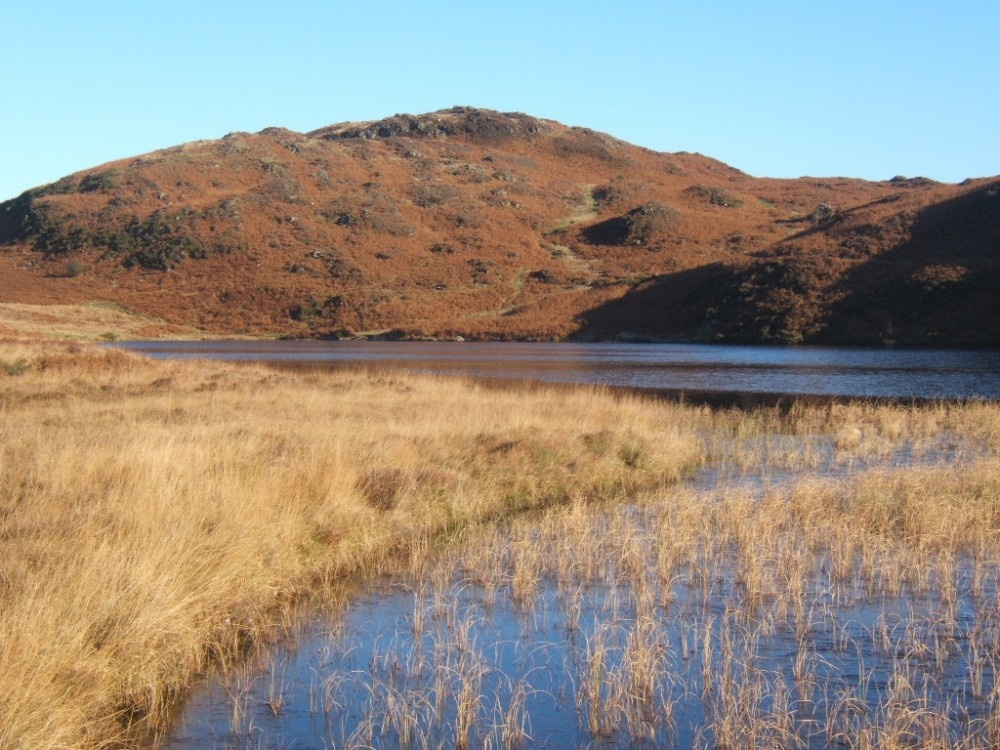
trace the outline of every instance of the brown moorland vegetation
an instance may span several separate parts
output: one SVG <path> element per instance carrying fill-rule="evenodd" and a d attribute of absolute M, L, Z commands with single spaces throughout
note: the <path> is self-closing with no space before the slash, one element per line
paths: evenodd
<path fill-rule="evenodd" d="M 46 304 L 106 301 L 143 315 L 217 334 L 565 339 L 618 339 L 753 342 L 997 346 L 1000 185 L 995 177 L 952 185 L 903 176 L 876 182 L 840 178 L 760 179 L 696 153 L 656 153 L 589 130 L 513 113 L 458 107 L 423 116 L 399 115 L 376 122 L 339 124 L 304 134 L 277 128 L 191 143 L 96 167 L 26 192 L 0 206 L 0 300 Z"/>

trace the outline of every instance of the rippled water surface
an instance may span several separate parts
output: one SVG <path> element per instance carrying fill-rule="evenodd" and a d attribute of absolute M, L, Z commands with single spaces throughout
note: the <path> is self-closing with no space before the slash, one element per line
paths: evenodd
<path fill-rule="evenodd" d="M 164 358 L 209 358 L 337 367 L 394 367 L 419 372 L 454 374 L 483 378 L 593 384 L 674 392 L 747 393 L 859 397 L 953 399 L 1000 399 L 1000 351 L 940 351 L 790 347 L 746 347 L 703 345 L 433 342 L 246 341 L 172 342 L 157 341 L 120 344 L 129 349 Z"/>

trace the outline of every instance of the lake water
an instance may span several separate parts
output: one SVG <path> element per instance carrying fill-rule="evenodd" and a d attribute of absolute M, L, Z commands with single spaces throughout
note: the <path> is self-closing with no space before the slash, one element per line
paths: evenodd
<path fill-rule="evenodd" d="M 304 366 L 400 368 L 416 372 L 450 374 L 479 378 L 590 384 L 668 392 L 826 396 L 922 399 L 1000 399 L 1000 351 L 972 351 L 720 346 L 711 345 L 442 342 L 248 341 L 124 342 L 118 346 L 163 358 L 210 358 L 237 361 L 259 361 Z"/>

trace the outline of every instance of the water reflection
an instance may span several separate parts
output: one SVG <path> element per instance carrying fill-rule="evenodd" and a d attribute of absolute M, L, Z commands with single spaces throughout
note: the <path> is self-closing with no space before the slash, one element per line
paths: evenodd
<path fill-rule="evenodd" d="M 125 342 L 117 345 L 161 358 L 208 358 L 340 367 L 357 366 L 397 367 L 417 372 L 461 375 L 473 377 L 591 384 L 665 391 L 936 399 L 1000 399 L 1000 351 L 934 351 L 830 348 L 747 347 L 700 345 L 442 342 L 237 341 L 179 342 Z"/>

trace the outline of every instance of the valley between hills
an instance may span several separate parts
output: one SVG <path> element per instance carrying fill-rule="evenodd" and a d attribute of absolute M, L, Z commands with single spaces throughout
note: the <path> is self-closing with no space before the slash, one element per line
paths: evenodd
<path fill-rule="evenodd" d="M 649 341 L 982 347 L 1000 346 L 1000 177 L 970 179 L 956 185 L 899 176 L 877 182 L 835 177 L 787 179 L 756 178 L 698 153 L 658 153 L 590 130 L 514 113 L 459 107 L 424 115 L 399 115 L 375 122 L 337 124 L 305 134 L 278 128 L 186 144 L 94 167 L 0 203 L 0 301 L 36 305 L 104 303 L 208 335 L 423 339 Z"/>

